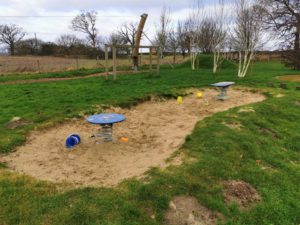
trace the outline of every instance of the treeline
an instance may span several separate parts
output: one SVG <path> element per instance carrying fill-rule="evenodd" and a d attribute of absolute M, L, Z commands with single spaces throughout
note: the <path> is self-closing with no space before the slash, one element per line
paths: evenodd
<path fill-rule="evenodd" d="M 35 38 L 31 38 L 22 40 L 15 44 L 14 49 L 13 55 L 23 56 L 24 55 L 52 56 L 82 56 L 92 58 L 98 57 L 102 57 L 104 54 L 103 50 L 100 46 L 95 48 L 89 45 L 82 40 L 73 35 L 65 34 L 67 35 L 62 35 L 54 42 L 44 42 L 43 40 Z"/>

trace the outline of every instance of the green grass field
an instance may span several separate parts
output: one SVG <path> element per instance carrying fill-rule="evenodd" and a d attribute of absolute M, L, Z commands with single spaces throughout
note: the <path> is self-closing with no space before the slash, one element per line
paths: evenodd
<path fill-rule="evenodd" d="M 78 117 L 83 113 L 92 113 L 97 111 L 96 105 L 118 105 L 127 107 L 147 99 L 151 95 L 174 97 L 182 88 L 195 87 L 205 87 L 214 82 L 229 80 L 235 81 L 239 85 L 259 89 L 268 96 L 266 101 L 252 105 L 255 112 L 238 113 L 239 107 L 220 113 L 198 122 L 192 135 L 188 136 L 180 151 L 196 159 L 191 163 L 163 170 L 154 169 L 149 172 L 151 179 L 146 183 L 133 179 L 124 182 L 117 188 L 90 188 L 66 189 L 62 186 L 40 181 L 6 170 L 4 165 L 0 165 L 0 224 L 87 224 L 124 225 L 163 224 L 163 218 L 171 198 L 177 195 L 184 194 L 196 197 L 200 203 L 209 209 L 222 213 L 226 220 L 219 224 L 261 224 L 296 225 L 300 224 L 300 112 L 300 91 L 294 90 L 299 83 L 287 82 L 288 90 L 279 89 L 280 81 L 275 78 L 280 75 L 297 73 L 286 68 L 278 62 L 256 63 L 250 75 L 244 78 L 238 78 L 234 64 L 227 61 L 218 74 L 212 75 L 210 57 L 202 57 L 200 61 L 200 69 L 192 72 L 186 63 L 173 69 L 163 66 L 160 77 L 150 77 L 147 73 L 119 76 L 117 81 L 107 81 L 102 77 L 47 83 L 9 85 L 0 87 L 0 153 L 5 154 L 24 142 L 27 134 L 31 129 L 47 126 L 69 118 Z M 222 197 L 222 181 L 232 179 L 244 180 L 254 186 L 262 197 L 262 201 L 248 211 L 239 210 L 238 205 L 226 205 Z M 17 116 L 24 118 L 29 124 L 13 129 L 7 129 L 8 121 Z M 239 122 L 242 126 L 242 130 L 232 130 L 221 123 L 225 122 Z M 257 163 L 257 159 L 272 170 L 263 170 Z M 150 217 L 149 212 L 155 215 L 155 220 Z M 17 79 L 23 79 L 21 74 Z M 269 88 L 271 82 L 274 87 Z"/>

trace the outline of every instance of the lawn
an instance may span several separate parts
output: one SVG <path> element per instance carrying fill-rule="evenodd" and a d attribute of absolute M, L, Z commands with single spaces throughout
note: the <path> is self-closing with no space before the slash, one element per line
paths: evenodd
<path fill-rule="evenodd" d="M 278 89 L 280 82 L 275 76 L 295 73 L 277 62 L 257 63 L 249 76 L 241 79 L 236 76 L 236 68 L 232 63 L 226 62 L 223 69 L 216 75 L 211 73 L 209 58 L 205 57 L 200 62 L 200 69 L 192 72 L 187 64 L 179 65 L 174 69 L 163 66 L 160 77 L 150 77 L 147 73 L 119 76 L 117 81 L 107 81 L 101 77 L 88 78 L 83 80 L 77 80 L 35 84 L 2 85 L 0 93 L 0 153 L 5 154 L 24 142 L 29 131 L 50 125 L 71 118 L 86 114 L 97 112 L 97 105 L 118 105 L 127 107 L 148 99 L 152 95 L 175 97 L 183 88 L 194 87 L 205 87 L 214 82 L 228 80 L 234 81 L 239 85 L 259 89 L 269 97 L 266 101 L 251 106 L 255 112 L 247 112 L 239 113 L 239 107 L 220 113 L 198 122 L 192 134 L 186 138 L 186 142 L 179 151 L 196 160 L 177 167 L 171 167 L 165 170 L 154 169 L 149 172 L 150 180 L 146 183 L 133 179 L 124 182 L 117 188 L 72 188 L 40 181 L 8 171 L 1 164 L 0 175 L 0 224 L 93 224 L 122 225 L 163 224 L 164 214 L 168 208 L 169 201 L 176 195 L 190 195 L 196 197 L 200 203 L 209 209 L 223 214 L 225 219 L 220 224 L 273 224 L 296 225 L 300 223 L 300 190 L 299 186 L 300 174 L 300 122 L 300 92 L 294 89 L 300 83 L 288 82 L 288 90 Z M 240 210 L 237 206 L 225 204 L 222 196 L 223 180 L 244 180 L 254 186 L 262 198 L 261 202 L 249 210 Z M 15 116 L 21 117 L 29 123 L 13 130 L 7 128 L 7 123 Z M 242 128 L 238 130 L 227 128 L 222 122 L 233 122 L 241 124 Z"/>

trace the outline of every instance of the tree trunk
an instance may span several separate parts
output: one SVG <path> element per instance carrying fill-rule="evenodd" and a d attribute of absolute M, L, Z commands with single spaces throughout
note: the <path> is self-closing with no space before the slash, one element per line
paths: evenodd
<path fill-rule="evenodd" d="M 296 66 L 295 64 L 297 70 L 300 70 L 300 61 L 299 57 L 296 56 L 299 56 L 300 54 L 300 27 L 299 25 L 295 34 L 295 44 L 294 48 L 296 57 Z"/>
<path fill-rule="evenodd" d="M 10 46 L 10 52 L 11 56 L 14 56 L 15 54 L 15 48 L 14 43 L 11 43 Z"/>
<path fill-rule="evenodd" d="M 175 65 L 176 61 L 176 49 L 173 53 L 173 65 Z"/>

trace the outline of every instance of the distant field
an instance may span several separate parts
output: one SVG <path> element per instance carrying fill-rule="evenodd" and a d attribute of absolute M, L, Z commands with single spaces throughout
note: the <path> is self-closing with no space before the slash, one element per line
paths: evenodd
<path fill-rule="evenodd" d="M 82 68 L 88 69 L 97 68 L 103 68 L 105 64 L 104 60 L 84 59 L 65 58 L 61 57 L 40 56 L 36 57 L 37 56 L 13 56 L 15 57 L 7 56 L 0 56 L 0 74 L 19 73 L 34 72 L 32 73 L 45 72 L 54 72 L 59 71 L 74 70 Z M 118 59 L 118 66 L 127 66 L 131 65 L 131 58 L 125 59 Z M 141 56 L 141 65 L 145 65 L 149 64 L 149 56 Z M 167 56 L 162 60 L 162 64 L 167 64 L 173 62 L 173 58 L 171 56 Z M 182 56 L 178 56 L 175 63 L 180 63 L 184 60 Z M 108 60 L 111 67 L 112 65 L 112 60 Z M 154 56 L 154 64 L 156 60 Z"/>

